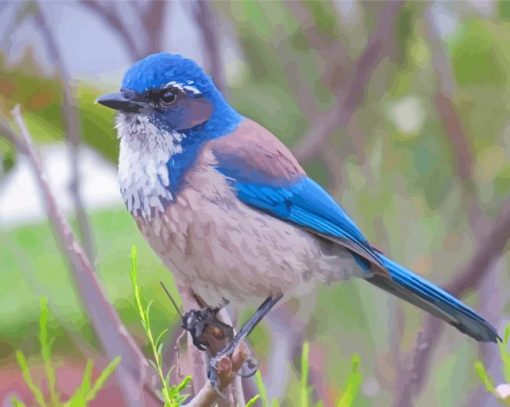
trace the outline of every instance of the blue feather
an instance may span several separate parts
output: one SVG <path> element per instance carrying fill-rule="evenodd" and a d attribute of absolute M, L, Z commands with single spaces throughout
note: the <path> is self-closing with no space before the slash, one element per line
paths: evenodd
<path fill-rule="evenodd" d="M 496 342 L 500 339 L 496 330 L 486 321 L 473 310 L 447 292 L 408 270 L 402 266 L 382 255 L 381 256 L 382 261 L 389 274 L 389 278 L 383 275 L 375 275 L 367 279 L 371 283 L 427 311 L 449 323 L 478 341 Z"/>
<path fill-rule="evenodd" d="M 373 262 L 379 264 L 378 255 L 372 248 L 362 233 L 346 213 L 323 188 L 310 178 L 303 176 L 289 185 L 283 186 L 268 185 L 260 183 L 261 179 L 257 176 L 254 182 L 249 182 L 247 174 L 243 174 L 242 181 L 235 177 L 241 173 L 238 168 L 230 166 L 223 160 L 218 168 L 230 181 L 239 198 L 242 202 L 283 220 L 300 226 L 327 238 L 331 237 L 345 243 L 346 247 L 369 259 Z"/>
<path fill-rule="evenodd" d="M 244 203 L 283 220 L 288 221 L 324 236 L 328 236 L 352 243 L 366 250 L 366 254 L 373 254 L 389 274 L 379 273 L 371 274 L 367 281 L 421 308 L 442 319 L 479 341 L 489 341 L 496 342 L 499 338 L 496 330 L 479 315 L 447 292 L 418 276 L 381 254 L 374 251 L 361 232 L 341 207 L 317 183 L 305 176 L 290 185 L 278 186 L 262 184 L 260 174 L 253 178 L 255 182 L 249 182 L 250 175 L 237 168 L 229 168 L 224 161 L 218 169 L 229 178 L 238 197 Z M 360 256 L 358 252 L 353 254 L 355 260 L 363 270 L 369 270 L 372 257 Z M 241 180 L 236 178 L 242 174 Z"/>

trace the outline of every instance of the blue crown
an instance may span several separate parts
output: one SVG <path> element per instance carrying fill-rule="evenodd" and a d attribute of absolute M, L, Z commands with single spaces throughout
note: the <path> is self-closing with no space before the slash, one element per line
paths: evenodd
<path fill-rule="evenodd" d="M 130 67 L 124 77 L 122 84 L 122 88 L 141 93 L 150 89 L 157 89 L 169 82 L 174 81 L 179 84 L 187 85 L 192 85 L 205 94 L 216 88 L 209 77 L 198 64 L 191 60 L 183 57 L 180 55 L 162 52 L 150 55 L 140 60 Z"/>

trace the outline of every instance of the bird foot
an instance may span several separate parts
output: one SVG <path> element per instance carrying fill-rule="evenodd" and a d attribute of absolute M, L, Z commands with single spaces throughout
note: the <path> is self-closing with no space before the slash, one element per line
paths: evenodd
<path fill-rule="evenodd" d="M 233 328 L 218 319 L 217 315 L 220 309 L 206 308 L 202 310 L 191 310 L 182 317 L 182 327 L 191 334 L 195 346 L 201 350 L 208 350 L 212 356 L 208 364 L 207 375 L 213 388 L 219 396 L 225 398 L 224 390 L 226 383 L 231 383 L 236 374 L 245 377 L 251 376 L 257 371 L 258 363 L 248 352 L 247 348 L 243 341 L 282 297 L 282 293 L 273 297 L 269 296 L 241 328 L 238 333 L 234 336 Z"/>
<path fill-rule="evenodd" d="M 230 344 L 224 350 L 213 357 L 209 360 L 207 372 L 207 376 L 214 391 L 222 398 L 227 399 L 225 392 L 227 385 L 233 382 L 236 376 L 248 377 L 254 374 L 258 367 L 258 363 L 255 358 L 249 355 L 247 346 L 243 343 L 238 346 L 233 346 L 233 352 L 230 352 L 232 348 Z"/>

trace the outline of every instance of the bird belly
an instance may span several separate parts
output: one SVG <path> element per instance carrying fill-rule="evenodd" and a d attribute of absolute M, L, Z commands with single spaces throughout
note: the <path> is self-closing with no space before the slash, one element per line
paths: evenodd
<path fill-rule="evenodd" d="M 224 299 L 234 302 L 245 302 L 257 301 L 275 293 L 295 294 L 313 287 L 316 283 L 349 278 L 353 275 L 363 273 L 356 264 L 350 252 L 338 245 L 333 244 L 295 226 L 246 206 L 235 197 L 223 176 L 214 170 L 205 168 L 189 176 L 187 187 L 178 194 L 176 199 L 167 206 L 164 211 L 150 218 L 137 218 L 137 223 L 147 240 L 175 276 L 179 284 L 191 288 L 210 306 L 218 305 Z"/>

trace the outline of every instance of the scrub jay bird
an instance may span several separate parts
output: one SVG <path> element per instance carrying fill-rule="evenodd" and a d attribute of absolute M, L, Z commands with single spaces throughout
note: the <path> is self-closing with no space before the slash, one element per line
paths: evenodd
<path fill-rule="evenodd" d="M 216 307 L 224 301 L 243 302 L 266 299 L 255 315 L 255 324 L 284 296 L 295 295 L 314 285 L 358 277 L 440 318 L 478 341 L 496 342 L 499 338 L 496 330 L 478 314 L 448 293 L 391 260 L 371 245 L 350 217 L 326 191 L 308 176 L 289 150 L 265 128 L 240 114 L 230 105 L 208 76 L 194 61 L 168 53 L 157 53 L 138 61 L 125 74 L 120 92 L 102 96 L 96 101 L 118 111 L 116 126 L 120 142 L 119 175 L 121 193 L 126 205 L 146 239 L 180 283 L 188 287 L 210 307 Z"/>

